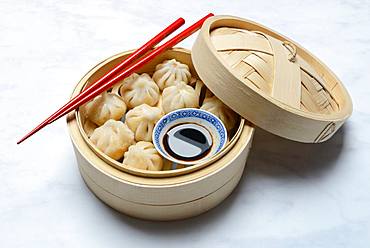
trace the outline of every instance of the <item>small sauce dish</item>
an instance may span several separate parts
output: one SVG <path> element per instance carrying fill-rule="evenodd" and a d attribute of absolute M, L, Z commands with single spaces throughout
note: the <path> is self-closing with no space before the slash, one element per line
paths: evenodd
<path fill-rule="evenodd" d="M 221 120 L 213 114 L 204 110 L 193 108 L 185 108 L 183 109 L 175 110 L 163 116 L 156 124 L 153 131 L 153 142 L 155 147 L 162 156 L 171 161 L 177 164 L 188 165 L 193 165 L 197 163 L 202 162 L 210 158 L 222 150 L 225 146 L 227 142 L 227 131 Z"/>

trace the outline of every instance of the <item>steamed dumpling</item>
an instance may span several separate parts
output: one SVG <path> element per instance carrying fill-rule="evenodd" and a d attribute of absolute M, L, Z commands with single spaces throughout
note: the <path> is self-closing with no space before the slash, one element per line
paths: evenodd
<path fill-rule="evenodd" d="M 191 77 L 190 71 L 188 66 L 179 62 L 174 59 L 170 59 L 172 60 L 166 60 L 156 66 L 156 70 L 153 75 L 153 79 L 158 85 L 160 89 L 160 90 L 164 90 L 166 87 L 174 85 L 176 81 L 182 81 L 186 83 L 186 84 L 190 81 Z"/>
<path fill-rule="evenodd" d="M 120 82 L 114 85 L 111 89 L 111 93 L 113 93 L 119 96 L 120 96 L 120 89 L 122 85 L 122 83 L 123 81 Z"/>
<path fill-rule="evenodd" d="M 163 97 L 161 95 L 156 106 L 157 107 L 161 109 L 164 114 L 164 111 L 162 105 L 162 101 Z"/>
<path fill-rule="evenodd" d="M 235 125 L 238 119 L 238 117 L 236 113 L 223 103 L 216 96 L 212 96 L 212 97 L 205 98 L 205 99 L 201 107 L 201 109 L 208 111 L 212 113 L 218 117 L 224 124 L 227 130 L 230 131 Z"/>
<path fill-rule="evenodd" d="M 175 85 L 165 88 L 162 94 L 161 105 L 163 110 L 166 114 L 172 111 L 183 108 L 195 108 L 199 107 L 199 93 L 195 89 L 188 85 L 183 82 L 177 82 Z"/>
<path fill-rule="evenodd" d="M 82 106 L 81 112 L 85 115 L 85 117 L 94 123 L 99 126 L 103 125 L 106 121 L 110 119 L 119 120 L 125 113 L 127 109 L 126 105 L 122 98 L 114 93 L 109 93 L 105 92 L 95 98 L 90 102 Z"/>
<path fill-rule="evenodd" d="M 196 78 L 192 78 L 190 82 L 189 81 L 189 86 L 192 86 L 195 90 L 195 92 L 198 97 L 198 106 L 200 106 L 204 100 L 207 89 L 202 81 Z"/>
<path fill-rule="evenodd" d="M 104 153 L 113 159 L 118 160 L 123 157 L 124 153 L 127 151 L 128 147 L 134 143 L 134 134 L 125 124 L 120 121 L 108 120 L 105 124 L 100 127 L 96 128 L 91 135 L 90 139 L 95 146 Z"/>
<path fill-rule="evenodd" d="M 161 109 L 157 107 L 152 107 L 146 104 L 141 105 L 136 107 L 130 110 L 126 115 L 126 123 L 131 130 L 135 133 L 135 141 L 152 141 L 152 134 L 154 127 L 156 123 L 163 115 L 163 113 Z"/>
<path fill-rule="evenodd" d="M 98 127 L 96 124 L 91 121 L 87 119 L 86 119 L 83 125 L 83 128 L 87 136 L 90 137 L 95 129 Z"/>
<path fill-rule="evenodd" d="M 154 146 L 151 142 L 140 141 L 134 145 L 130 146 L 128 151 L 124 155 L 123 164 L 134 168 L 145 170 L 160 171 L 163 166 L 163 159 L 158 153 Z"/>
<path fill-rule="evenodd" d="M 123 80 L 122 86 L 120 88 L 120 93 L 125 101 L 129 108 L 133 108 L 142 104 L 147 104 L 153 107 L 157 103 L 160 95 L 159 89 L 157 85 L 147 73 L 139 75 L 135 73 L 129 77 Z"/>

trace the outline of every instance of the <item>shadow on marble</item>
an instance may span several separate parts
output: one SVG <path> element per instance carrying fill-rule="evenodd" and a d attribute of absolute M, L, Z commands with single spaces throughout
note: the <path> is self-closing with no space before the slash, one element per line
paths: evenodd
<path fill-rule="evenodd" d="M 303 178 L 307 179 L 325 175 L 325 173 L 329 173 L 340 157 L 346 142 L 346 123 L 332 138 L 325 142 L 317 144 L 307 144 L 291 141 L 277 136 L 257 128 L 254 138 L 253 146 L 248 161 L 247 170 L 252 173 L 257 173 L 276 178 L 289 179 Z"/>

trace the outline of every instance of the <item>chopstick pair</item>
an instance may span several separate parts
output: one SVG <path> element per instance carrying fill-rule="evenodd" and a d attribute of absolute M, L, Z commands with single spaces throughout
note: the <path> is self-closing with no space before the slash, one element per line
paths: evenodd
<path fill-rule="evenodd" d="M 97 81 L 68 102 L 57 111 L 41 123 L 16 143 L 19 144 L 43 128 L 82 105 L 91 100 L 98 95 L 110 88 L 119 81 L 125 78 L 149 62 L 157 56 L 180 42 L 198 30 L 202 25 L 205 20 L 214 15 L 210 13 L 201 19 L 163 44 L 151 51 L 143 57 L 139 59 L 139 57 L 143 55 L 151 49 L 157 44 L 180 27 L 185 22 L 183 18 L 178 19 L 133 53 L 127 58 Z M 125 69 L 121 72 L 118 72 L 123 69 Z M 134 63 L 137 58 L 138 60 Z M 118 75 L 114 74 L 118 73 Z"/>

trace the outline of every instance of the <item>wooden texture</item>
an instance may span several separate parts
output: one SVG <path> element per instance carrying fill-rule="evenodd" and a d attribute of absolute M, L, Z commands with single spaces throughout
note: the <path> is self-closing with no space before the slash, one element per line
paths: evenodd
<path fill-rule="evenodd" d="M 82 176 L 89 187 L 103 202 L 119 211 L 135 217 L 154 220 L 172 220 L 185 218 L 197 215 L 210 209 L 220 203 L 234 188 L 242 175 L 251 145 L 254 129 L 245 123 L 239 129 L 239 134 L 228 151 L 212 163 L 195 171 L 170 177 L 147 177 L 117 169 L 92 150 L 86 140 L 79 124 L 79 116 L 75 111 L 67 116 L 68 127 L 78 163 Z M 118 58 L 128 53 L 126 52 L 112 57 L 98 65 L 85 75 L 74 90 L 73 95 L 77 94 L 92 77 L 106 64 L 113 63 Z M 157 61 L 153 61 L 154 65 L 165 58 L 176 57 L 177 54 L 185 54 L 189 57 L 189 52 L 183 49 L 174 49 L 167 52 Z M 150 65 L 146 71 L 150 71 Z"/>
<path fill-rule="evenodd" d="M 205 84 L 214 94 L 242 116 L 256 125 L 268 131 L 283 137 L 297 141 L 311 143 L 322 142 L 331 137 L 351 114 L 352 110 L 352 103 L 349 95 L 337 77 L 319 60 L 295 42 L 261 25 L 248 20 L 230 16 L 215 16 L 205 22 L 193 47 L 192 59 L 198 74 Z M 327 128 L 329 124 L 331 128 Z"/>
<path fill-rule="evenodd" d="M 287 49 L 282 45 L 281 41 L 269 36 L 266 36 L 269 41 L 271 46 L 274 53 L 274 60 L 273 71 L 270 72 L 274 79 L 273 81 L 272 90 L 271 96 L 275 99 L 280 101 L 294 108 L 300 109 L 301 103 L 301 86 L 300 69 L 298 64 L 293 62 L 289 60 L 289 53 Z"/>
<path fill-rule="evenodd" d="M 163 205 L 159 205 L 141 204 L 125 200 L 107 191 L 94 181 L 80 168 L 80 172 L 82 177 L 89 188 L 99 199 L 109 206 L 120 212 L 121 212 L 133 217 L 147 220 L 164 221 L 169 221 L 185 219 L 199 215 L 213 208 L 222 202 L 225 198 L 231 194 L 233 190 L 237 185 L 243 173 L 243 169 L 237 173 L 233 178 L 220 188 L 213 192 L 205 196 L 195 200 L 179 204 Z"/>

